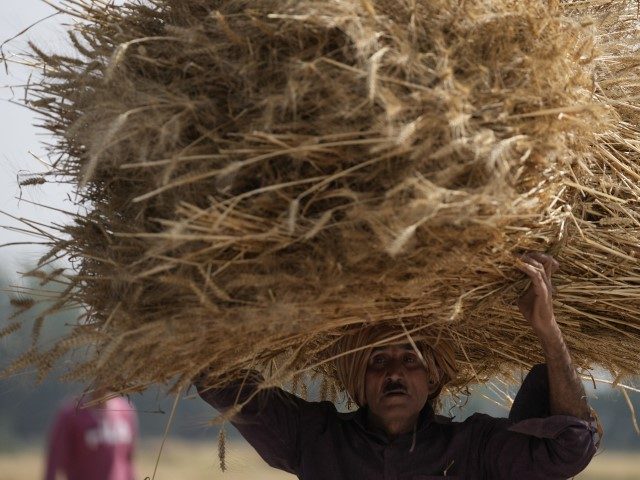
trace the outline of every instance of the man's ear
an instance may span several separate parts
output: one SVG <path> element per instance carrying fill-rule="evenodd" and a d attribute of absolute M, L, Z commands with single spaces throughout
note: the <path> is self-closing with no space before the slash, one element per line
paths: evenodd
<path fill-rule="evenodd" d="M 360 403 L 356 402 L 358 401 L 353 400 L 355 404 L 359 406 L 359 407 L 363 407 L 367 405 L 366 392 L 366 384 L 363 384 L 360 397 Z"/>
<path fill-rule="evenodd" d="M 440 367 L 436 366 L 435 372 L 429 375 L 429 387 L 430 391 L 428 397 L 428 401 L 432 400 L 439 396 L 444 386 L 445 381 L 445 377 L 444 373 Z"/>
<path fill-rule="evenodd" d="M 437 398 L 440 394 L 442 390 L 443 386 L 442 384 L 439 384 L 434 391 L 430 392 L 428 396 L 427 401 L 431 401 Z"/>

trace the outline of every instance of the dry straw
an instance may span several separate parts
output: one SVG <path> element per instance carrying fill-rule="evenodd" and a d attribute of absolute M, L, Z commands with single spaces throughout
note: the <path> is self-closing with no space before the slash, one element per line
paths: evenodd
<path fill-rule="evenodd" d="M 527 283 L 515 267 L 517 255 L 529 250 L 550 252 L 560 260 L 555 312 L 578 365 L 601 365 L 620 376 L 640 373 L 640 131 L 640 91 L 636 1 L 398 0 L 148 0 L 117 7 L 104 0 L 67 0 L 61 8 L 77 19 L 70 32 L 74 53 L 61 56 L 34 45 L 35 56 L 45 65 L 43 82 L 31 87 L 31 105 L 57 140 L 55 179 L 76 184 L 75 205 L 86 214 L 72 216 L 40 267 L 59 255 L 70 255 L 78 270 L 59 279 L 68 284 L 55 308 L 78 302 L 87 309 L 71 336 L 51 351 L 29 351 L 16 365 L 37 364 L 46 372 L 56 357 L 83 344 L 96 348 L 69 376 L 107 383 L 121 391 L 137 391 L 156 381 L 183 385 L 206 365 L 222 377 L 238 375 L 245 368 L 261 368 L 269 385 L 283 383 L 305 371 L 333 376 L 331 353 L 340 336 L 365 324 L 385 322 L 420 338 L 447 337 L 456 343 L 463 372 L 458 385 L 540 361 L 542 350 L 514 304 Z"/>

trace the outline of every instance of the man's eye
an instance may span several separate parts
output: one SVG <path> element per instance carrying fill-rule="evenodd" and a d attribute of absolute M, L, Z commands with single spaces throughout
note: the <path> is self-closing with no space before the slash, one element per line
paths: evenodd
<path fill-rule="evenodd" d="M 418 360 L 413 356 L 406 356 L 405 358 L 405 362 L 408 363 L 414 363 Z"/>
<path fill-rule="evenodd" d="M 381 356 L 378 356 L 374 358 L 373 361 L 374 364 L 380 365 L 385 363 L 385 358 Z"/>

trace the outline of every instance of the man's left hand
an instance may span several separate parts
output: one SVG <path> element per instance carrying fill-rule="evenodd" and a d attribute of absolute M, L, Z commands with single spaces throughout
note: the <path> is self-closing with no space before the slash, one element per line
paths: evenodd
<path fill-rule="evenodd" d="M 559 268 L 559 264 L 551 255 L 535 252 L 531 252 L 521 257 L 522 262 L 518 267 L 521 271 L 529 276 L 531 284 L 524 294 L 518 300 L 519 310 L 531 325 L 538 336 L 554 335 L 557 325 L 553 311 L 552 295 L 554 290 L 552 283 L 551 276 Z"/>
<path fill-rule="evenodd" d="M 591 420 L 591 411 L 587 402 L 584 388 L 575 368 L 559 327 L 554 316 L 552 299 L 553 287 L 550 276 L 559 268 L 558 262 L 550 255 L 532 252 L 522 256 L 522 263 L 517 267 L 531 279 L 531 284 L 526 291 L 518 300 L 519 309 L 532 326 L 541 343 L 547 366 L 550 392 L 549 400 L 551 415 L 568 415 L 587 420 Z"/>

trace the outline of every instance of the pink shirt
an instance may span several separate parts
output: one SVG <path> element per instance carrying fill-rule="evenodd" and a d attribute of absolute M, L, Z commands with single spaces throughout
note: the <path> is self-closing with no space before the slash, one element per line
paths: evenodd
<path fill-rule="evenodd" d="M 133 457 L 134 445 L 137 434 L 137 421 L 134 407 L 122 398 L 112 398 L 100 407 L 89 407 L 78 406 L 77 400 L 68 402 L 58 411 L 50 436 L 45 480 L 55 480 L 57 471 L 65 474 L 68 480 L 134 480 Z"/>

